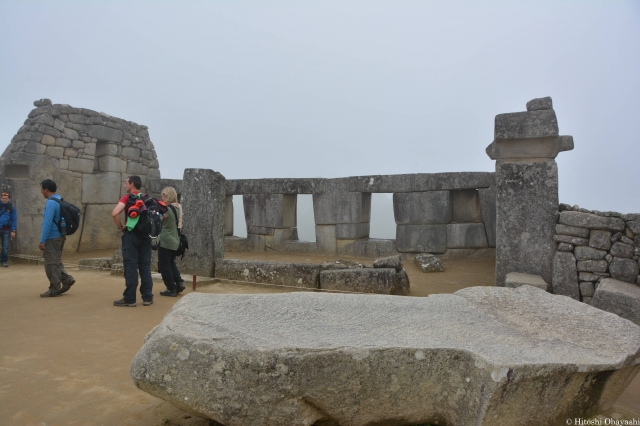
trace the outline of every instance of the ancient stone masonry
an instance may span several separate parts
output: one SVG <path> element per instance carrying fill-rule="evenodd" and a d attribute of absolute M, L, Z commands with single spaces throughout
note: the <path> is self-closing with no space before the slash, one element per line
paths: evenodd
<path fill-rule="evenodd" d="M 526 104 L 527 111 L 496 115 L 494 140 L 486 149 L 487 155 L 496 161 L 496 285 L 504 287 L 506 274 L 514 272 L 540 276 L 547 283 L 551 283 L 555 249 L 553 237 L 558 207 L 558 171 L 555 159 L 559 152 L 573 150 L 573 137 L 559 135 L 558 124 L 550 97 L 531 100 Z"/>
<path fill-rule="evenodd" d="M 554 293 L 568 296 L 586 303 L 590 303 L 601 281 L 609 277 L 615 280 L 633 284 L 630 291 L 635 287 L 640 295 L 640 214 L 622 214 L 614 212 L 591 211 L 577 206 L 572 207 L 566 204 L 560 204 L 558 222 L 555 227 L 554 239 L 557 244 L 557 252 L 554 257 L 553 286 Z"/>
<path fill-rule="evenodd" d="M 138 175 L 142 178 L 143 186 L 151 180 L 160 178 L 159 163 L 146 126 L 87 109 L 52 103 L 49 99 L 42 99 L 34 102 L 35 107 L 0 158 L 0 178 L 3 189 L 9 190 L 14 194 L 13 200 L 19 212 L 19 234 L 17 252 L 25 254 L 39 254 L 38 245 L 44 202 L 39 190 L 41 181 L 48 178 L 53 179 L 58 185 L 58 191 L 65 199 L 81 208 L 83 228 L 67 239 L 64 252 L 84 251 L 119 247 L 119 236 L 112 226 L 103 226 L 110 221 L 110 214 L 119 197 L 124 194 L 123 181 L 130 175 Z"/>
<path fill-rule="evenodd" d="M 451 173 L 361 176 L 333 179 L 283 179 L 227 180 L 225 207 L 225 246 L 228 251 L 260 251 L 271 250 L 286 253 L 315 253 L 360 256 L 372 258 L 400 254 L 409 259 L 420 253 L 472 254 L 483 250 L 492 252 L 495 245 L 495 180 L 492 173 L 464 173 Z M 371 193 L 392 193 L 396 226 L 396 240 L 370 239 Z M 316 242 L 299 241 L 296 220 L 297 194 L 313 194 Z M 242 238 L 233 236 L 233 195 L 242 195 L 248 237 Z M 180 180 L 159 180 L 159 186 L 171 185 L 181 192 L 183 184 Z"/>

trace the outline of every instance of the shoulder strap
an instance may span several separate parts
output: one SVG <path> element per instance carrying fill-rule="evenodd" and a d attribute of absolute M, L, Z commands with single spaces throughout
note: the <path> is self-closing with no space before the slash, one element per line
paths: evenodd
<path fill-rule="evenodd" d="M 169 204 L 166 205 L 172 210 L 176 223 L 176 228 L 179 235 L 181 232 L 179 226 L 178 228 L 179 221 L 177 215 L 177 213 L 175 207 Z"/>

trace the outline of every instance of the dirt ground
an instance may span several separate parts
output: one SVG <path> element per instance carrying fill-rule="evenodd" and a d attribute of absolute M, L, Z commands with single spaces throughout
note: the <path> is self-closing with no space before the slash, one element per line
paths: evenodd
<path fill-rule="evenodd" d="M 22 426 L 122 425 L 141 426 L 171 425 L 204 426 L 210 424 L 207 420 L 193 416 L 136 388 L 129 375 L 130 362 L 142 345 L 144 336 L 161 321 L 165 313 L 179 298 L 160 297 L 157 293 L 165 288 L 159 279 L 154 281 L 155 304 L 146 307 L 140 303 L 134 308 L 116 308 L 111 302 L 122 297 L 124 280 L 107 272 L 69 270 L 77 282 L 66 295 L 55 298 L 40 298 L 39 294 L 48 288 L 43 266 L 15 264 L 10 261 L 10 268 L 0 268 L 0 364 L 0 424 Z M 411 296 L 426 296 L 432 293 L 450 293 L 468 286 L 493 284 L 494 263 L 490 261 L 445 261 L 446 273 L 423 274 L 412 262 L 404 262 L 411 281 Z M 640 418 L 640 374 L 606 415 L 621 419 Z M 215 283 L 199 287 L 198 292 L 215 293 L 274 293 L 288 290 Z M 324 256 L 227 253 L 229 258 L 250 258 L 317 263 L 337 258 Z M 79 258 L 111 256 L 111 250 L 63 257 L 66 263 L 75 263 Z M 362 264 L 370 264 L 371 260 L 361 260 Z M 187 286 L 186 295 L 192 290 Z"/>

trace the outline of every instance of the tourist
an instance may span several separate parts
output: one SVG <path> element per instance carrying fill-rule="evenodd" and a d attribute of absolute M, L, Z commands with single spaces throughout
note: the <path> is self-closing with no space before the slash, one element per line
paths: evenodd
<path fill-rule="evenodd" d="M 2 202 L 0 217 L 0 241 L 2 245 L 2 251 L 0 257 L 0 263 L 2 267 L 8 267 L 8 251 L 10 242 L 15 236 L 17 224 L 17 215 L 16 210 L 13 206 L 11 201 L 9 192 L 2 192 L 1 200 Z"/>
<path fill-rule="evenodd" d="M 65 270 L 61 260 L 64 245 L 66 240 L 64 226 L 61 220 L 61 211 L 60 202 L 61 198 L 57 191 L 57 186 L 55 182 L 49 178 L 41 182 L 41 192 L 43 197 L 47 199 L 45 203 L 39 249 L 43 252 L 45 272 L 49 281 L 49 289 L 45 292 L 40 294 L 41 297 L 54 297 L 59 296 L 68 291 L 75 282 L 74 278 L 68 274 Z"/>
<path fill-rule="evenodd" d="M 129 221 L 128 209 L 132 206 L 130 195 L 139 195 L 142 184 L 140 176 L 129 176 L 124 183 L 126 194 L 120 200 L 112 212 L 112 218 L 118 229 L 122 233 L 121 246 L 123 261 L 125 281 L 125 289 L 122 299 L 113 302 L 114 306 L 123 307 L 136 307 L 136 292 L 138 285 L 138 273 L 140 276 L 140 291 L 144 306 L 150 306 L 153 302 L 151 267 L 151 238 L 147 236 L 142 236 L 132 232 L 135 225 L 133 220 Z M 120 214 L 125 211 L 125 224 L 121 223 Z"/>
<path fill-rule="evenodd" d="M 176 254 L 180 243 L 179 230 L 182 224 L 182 207 L 177 201 L 177 194 L 174 188 L 170 187 L 165 187 L 161 193 L 162 201 L 167 204 L 167 212 L 163 215 L 162 230 L 158 238 L 158 268 L 161 274 L 167 290 L 160 292 L 160 295 L 165 296 L 176 297 L 178 293 L 182 292 L 185 287 L 179 271 L 175 263 Z"/>

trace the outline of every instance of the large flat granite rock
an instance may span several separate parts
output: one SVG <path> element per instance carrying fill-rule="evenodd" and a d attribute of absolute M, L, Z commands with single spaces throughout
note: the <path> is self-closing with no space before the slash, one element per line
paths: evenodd
<path fill-rule="evenodd" d="M 640 369 L 640 328 L 631 322 L 563 296 L 552 295 L 529 285 L 516 288 L 478 287 L 464 289 L 453 294 L 414 298 L 389 296 L 306 293 L 267 295 L 190 294 L 183 297 L 148 335 L 131 365 L 131 376 L 139 388 L 195 414 L 208 417 L 228 426 L 275 425 L 408 425 L 430 423 L 453 425 L 564 425 L 567 418 L 586 418 L 610 407 Z"/>

